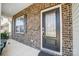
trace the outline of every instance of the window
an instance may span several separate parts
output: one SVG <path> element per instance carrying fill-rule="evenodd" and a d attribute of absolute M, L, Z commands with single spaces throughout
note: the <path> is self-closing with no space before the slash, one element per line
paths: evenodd
<path fill-rule="evenodd" d="M 24 33 L 25 31 L 25 21 L 24 23 L 25 20 L 23 16 L 16 19 L 16 21 L 15 30 L 16 28 L 15 32 L 16 30 L 16 33 Z"/>

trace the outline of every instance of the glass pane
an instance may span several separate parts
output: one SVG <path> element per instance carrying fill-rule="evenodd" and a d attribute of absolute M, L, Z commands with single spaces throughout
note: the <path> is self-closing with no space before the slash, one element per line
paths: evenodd
<path fill-rule="evenodd" d="M 16 26 L 16 32 L 20 32 L 20 27 L 18 26 Z"/>
<path fill-rule="evenodd" d="M 46 32 L 46 36 L 55 37 L 56 37 L 56 21 L 55 12 L 51 13 L 49 13 L 45 15 L 45 22 L 46 30 L 45 28 Z"/>
<path fill-rule="evenodd" d="M 20 18 L 20 23 L 19 21 L 20 25 L 24 25 L 24 18 Z"/>
<path fill-rule="evenodd" d="M 24 18 L 20 18 L 16 19 L 16 32 L 24 32 L 24 24 L 25 26 L 24 22 Z"/>
<path fill-rule="evenodd" d="M 20 20 L 16 20 L 16 26 L 24 25 L 24 20 L 22 19 Z"/>
<path fill-rule="evenodd" d="M 24 32 L 24 26 L 20 26 L 20 32 Z"/>

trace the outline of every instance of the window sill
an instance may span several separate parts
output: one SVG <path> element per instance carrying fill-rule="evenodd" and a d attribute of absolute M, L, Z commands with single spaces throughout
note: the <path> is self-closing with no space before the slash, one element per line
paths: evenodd
<path fill-rule="evenodd" d="M 25 34 L 25 32 L 14 32 L 17 34 Z"/>

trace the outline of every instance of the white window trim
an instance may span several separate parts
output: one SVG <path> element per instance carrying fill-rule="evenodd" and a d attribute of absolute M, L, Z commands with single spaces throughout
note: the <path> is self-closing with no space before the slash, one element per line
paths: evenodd
<path fill-rule="evenodd" d="M 26 32 L 16 32 L 16 34 L 24 34 Z"/>
<path fill-rule="evenodd" d="M 54 53 L 55 54 L 62 55 L 62 10 L 61 5 L 63 4 L 58 5 L 50 8 L 48 8 L 46 9 L 41 11 L 41 27 L 40 25 L 41 29 L 40 27 L 41 33 L 41 50 L 42 50 L 48 53 L 53 54 Z M 60 8 L 60 52 L 59 52 L 52 50 L 47 49 L 42 47 L 42 13 L 45 12 L 55 9 L 57 8 Z"/>
<path fill-rule="evenodd" d="M 16 23 L 15 25 L 15 33 L 18 34 L 24 34 L 25 32 L 25 24 L 24 27 L 24 32 L 16 32 Z M 16 18 L 16 20 L 21 19 L 19 18 L 24 18 L 24 14 L 23 16 Z"/>

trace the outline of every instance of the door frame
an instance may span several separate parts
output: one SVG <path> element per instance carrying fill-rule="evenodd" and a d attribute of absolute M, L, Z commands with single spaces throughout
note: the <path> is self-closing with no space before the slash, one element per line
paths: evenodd
<path fill-rule="evenodd" d="M 41 50 L 42 50 L 48 53 L 53 54 L 54 53 L 55 54 L 62 55 L 62 10 L 61 5 L 63 4 L 61 4 L 59 5 L 45 9 L 41 11 L 41 23 L 40 21 L 41 25 L 40 28 L 41 26 L 40 30 L 41 28 Z M 44 48 L 43 49 L 42 43 L 42 39 L 43 41 L 42 36 L 42 13 L 45 12 L 55 9 L 58 8 L 59 8 L 60 14 L 60 52 L 59 52 L 52 50 Z"/>

